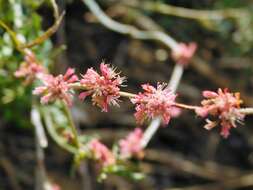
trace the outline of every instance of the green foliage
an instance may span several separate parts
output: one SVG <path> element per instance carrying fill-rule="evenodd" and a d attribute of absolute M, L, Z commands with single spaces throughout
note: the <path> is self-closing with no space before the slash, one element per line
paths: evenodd
<path fill-rule="evenodd" d="M 248 3 L 246 1 L 236 0 L 218 0 L 220 1 L 216 1 L 215 4 L 217 7 L 222 8 L 230 8 L 232 7 L 237 8 L 243 6 L 244 6 Z"/>
<path fill-rule="evenodd" d="M 100 174 L 98 178 L 98 181 L 101 181 L 106 179 L 108 175 L 115 175 L 124 177 L 131 180 L 135 180 L 137 181 L 141 180 L 145 178 L 145 176 L 144 174 L 140 172 L 136 172 L 136 168 L 134 167 L 118 164 L 114 165 L 113 165 L 106 167 L 104 167 Z"/>
<path fill-rule="evenodd" d="M 9 34 L 2 28 L 0 28 L 0 86 L 1 90 L 0 93 L 0 97 L 1 114 L 4 120 L 8 122 L 9 121 L 14 122 L 16 126 L 21 127 L 30 126 L 29 118 L 29 114 L 31 105 L 31 98 L 32 100 L 31 92 L 32 88 L 25 87 L 20 80 L 14 77 L 14 73 L 20 64 L 23 60 L 23 57 L 16 49 Z M 17 34 L 17 38 L 22 42 L 28 42 L 34 39 L 43 32 L 41 24 L 41 16 L 36 13 L 36 10 L 43 1 L 32 1 L 10 0 L 0 0 L 0 17 L 2 21 L 6 24 Z M 48 67 L 49 63 L 49 53 L 52 49 L 52 45 L 50 41 L 45 42 L 34 49 L 37 56 L 43 60 L 43 64 Z"/>

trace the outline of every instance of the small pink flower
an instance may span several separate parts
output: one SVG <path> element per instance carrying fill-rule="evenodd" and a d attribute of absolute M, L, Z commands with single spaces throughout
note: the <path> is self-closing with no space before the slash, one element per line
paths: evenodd
<path fill-rule="evenodd" d="M 39 64 L 35 57 L 34 53 L 29 50 L 25 50 L 25 62 L 21 64 L 19 68 L 14 74 L 17 78 L 21 78 L 22 77 L 26 78 L 26 83 L 30 83 L 37 77 L 41 74 L 45 73 L 46 71 L 46 70 L 43 66 Z"/>
<path fill-rule="evenodd" d="M 178 47 L 172 51 L 172 57 L 178 64 L 187 65 L 195 53 L 197 48 L 197 44 L 195 43 L 191 43 L 188 45 L 184 43 L 179 43 Z"/>
<path fill-rule="evenodd" d="M 51 75 L 47 74 L 45 74 L 39 77 L 44 85 L 42 86 L 36 87 L 32 94 L 41 95 L 42 95 L 41 102 L 42 104 L 46 104 L 51 101 L 55 101 L 57 98 L 61 99 L 70 106 L 72 105 L 72 96 L 71 89 L 69 85 L 70 84 L 77 81 L 78 77 L 74 74 L 74 69 L 70 68 L 69 68 L 65 74 L 63 77 L 63 75 L 59 75 L 55 77 Z"/>
<path fill-rule="evenodd" d="M 202 117 L 207 117 L 208 113 L 209 114 L 218 118 L 220 122 L 207 120 L 207 124 L 203 127 L 209 130 L 213 128 L 218 125 L 219 122 L 222 127 L 220 135 L 221 134 L 226 139 L 229 135 L 229 130 L 232 128 L 236 128 L 236 124 L 237 122 L 241 123 L 243 120 L 245 115 L 240 113 L 239 111 L 240 105 L 242 101 L 240 98 L 240 94 L 238 93 L 229 93 L 227 89 L 223 90 L 218 88 L 218 92 L 207 91 L 203 91 L 203 95 L 206 99 L 201 102 L 202 106 L 203 107 L 200 107 L 195 110 L 197 114 L 198 115 Z"/>
<path fill-rule="evenodd" d="M 51 187 L 49 187 L 49 190 L 61 190 L 61 187 L 57 184 L 51 184 Z"/>
<path fill-rule="evenodd" d="M 99 140 L 95 139 L 90 142 L 89 143 L 89 148 L 91 152 L 94 159 L 98 161 L 103 165 L 101 166 L 107 166 L 115 164 L 116 161 L 114 156 L 110 150 L 103 144 L 99 141 Z"/>
<path fill-rule="evenodd" d="M 168 124 L 170 120 L 171 117 L 175 117 L 179 115 L 180 111 L 179 109 L 175 107 L 175 100 L 176 96 L 167 86 L 166 88 L 166 84 L 159 84 L 157 85 L 157 89 L 154 87 L 148 84 L 143 84 L 142 87 L 144 91 L 143 93 L 140 93 L 133 98 L 131 99 L 132 103 L 136 104 L 136 110 L 135 117 L 137 121 L 137 123 L 141 124 L 147 119 L 151 119 L 155 117 L 161 117 L 163 121 L 164 124 Z"/>
<path fill-rule="evenodd" d="M 91 95 L 93 104 L 98 106 L 103 110 L 101 111 L 107 112 L 108 110 L 108 105 L 117 105 L 118 107 L 118 99 L 120 96 L 119 94 L 120 90 L 119 86 L 120 87 L 124 81 L 125 77 L 120 77 L 118 73 L 116 73 L 114 69 L 109 67 L 109 65 L 102 63 L 100 65 L 101 76 L 95 70 L 94 72 L 93 68 L 88 69 L 86 73 L 82 76 L 80 83 L 83 87 L 84 86 L 87 91 L 80 93 L 79 98 L 83 101 L 87 96 Z"/>
<path fill-rule="evenodd" d="M 129 134 L 126 138 L 119 141 L 120 150 L 120 154 L 122 158 L 128 158 L 134 155 L 138 157 L 142 157 L 143 155 L 143 149 L 141 145 L 141 141 L 143 137 L 143 133 L 141 129 L 140 128 L 136 128 L 134 131 Z"/>

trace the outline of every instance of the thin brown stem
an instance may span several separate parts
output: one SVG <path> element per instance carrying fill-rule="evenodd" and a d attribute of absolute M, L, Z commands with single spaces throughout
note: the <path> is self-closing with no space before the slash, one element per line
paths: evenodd
<path fill-rule="evenodd" d="M 72 83 L 67 85 L 74 90 L 87 90 L 85 86 L 80 84 L 79 82 L 75 82 L 77 83 Z"/>
<path fill-rule="evenodd" d="M 55 22 L 53 26 L 52 26 L 40 36 L 32 41 L 26 44 L 22 44 L 19 48 L 23 49 L 27 48 L 31 48 L 37 45 L 41 44 L 46 40 L 48 39 L 56 32 L 60 25 L 62 21 L 65 14 L 65 12 L 63 12 Z"/>
<path fill-rule="evenodd" d="M 246 115 L 252 115 L 253 113 L 253 108 L 249 107 L 250 108 L 243 108 L 239 109 L 239 112 Z"/>
<path fill-rule="evenodd" d="M 179 103 L 175 103 L 175 106 L 181 108 L 185 109 L 194 110 L 200 107 L 198 106 L 187 105 L 185 104 Z"/>
<path fill-rule="evenodd" d="M 198 106 L 188 105 L 181 103 L 175 103 L 175 106 L 181 108 L 190 110 L 194 110 L 200 107 Z M 79 83 L 72 83 L 74 84 L 69 84 L 70 87 L 75 90 L 87 90 L 84 86 Z M 119 94 L 121 97 L 132 98 L 136 97 L 137 94 L 127 92 L 123 91 L 120 91 Z M 253 107 L 252 110 L 246 109 L 248 110 L 240 110 L 243 112 L 249 112 L 251 111 L 253 115 Z"/>
<path fill-rule="evenodd" d="M 121 97 L 132 98 L 133 98 L 137 95 L 132 93 L 120 91 L 119 93 Z"/>
<path fill-rule="evenodd" d="M 191 110 L 197 110 L 195 109 L 200 108 L 200 106 L 189 105 L 181 103 L 175 103 L 174 105 L 179 108 Z M 77 82 L 78 83 L 69 84 L 70 87 L 75 90 L 87 90 L 86 87 Z M 120 91 L 119 94 L 121 97 L 129 98 L 133 98 L 136 97 L 137 94 L 127 92 L 123 91 Z M 243 108 L 239 109 L 239 112 L 246 115 L 253 115 L 253 108 L 249 107 L 250 108 Z"/>

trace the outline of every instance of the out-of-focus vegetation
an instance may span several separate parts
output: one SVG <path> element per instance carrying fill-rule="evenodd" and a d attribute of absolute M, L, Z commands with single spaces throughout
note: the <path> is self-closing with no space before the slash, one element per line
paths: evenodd
<path fill-rule="evenodd" d="M 14 73 L 23 60 L 23 56 L 17 50 L 10 35 L 1 26 L 0 31 L 1 36 L 0 41 L 0 87 L 1 89 L 0 94 L 1 100 L 0 98 L 1 112 L 3 121 L 11 123 L 13 126 L 22 127 L 30 126 L 29 117 L 31 106 L 31 101 L 32 97 L 31 92 L 31 87 L 22 85 L 22 81 L 14 77 Z M 18 40 L 23 43 L 28 42 L 38 37 L 42 32 L 42 18 L 36 11 L 43 2 L 44 1 L 39 1 L 1 0 L 0 3 L 0 19 L 11 28 L 17 35 Z M 33 49 L 40 60 L 44 60 L 41 62 L 45 65 L 49 65 L 50 61 L 50 52 L 52 49 L 52 44 L 49 40 Z"/>

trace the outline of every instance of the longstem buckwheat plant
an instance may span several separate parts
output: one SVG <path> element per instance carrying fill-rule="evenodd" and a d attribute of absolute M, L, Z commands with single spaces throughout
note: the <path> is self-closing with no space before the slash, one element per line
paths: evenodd
<path fill-rule="evenodd" d="M 32 73 L 28 72 L 28 75 L 18 75 L 18 77 L 23 77 L 27 78 L 36 77 L 33 79 L 41 81 L 41 86 L 35 87 L 34 94 L 41 96 L 41 104 L 47 104 L 53 102 L 59 99 L 63 101 L 66 106 L 72 106 L 72 99 L 75 92 L 79 92 L 79 100 L 83 101 L 90 95 L 93 105 L 97 106 L 104 112 L 109 112 L 109 105 L 119 106 L 119 99 L 126 96 L 135 106 L 136 111 L 134 115 L 137 123 L 139 127 L 137 128 L 124 139 L 120 140 L 118 144 L 119 151 L 115 153 L 111 151 L 97 139 L 92 139 L 85 144 L 80 144 L 73 121 L 71 125 L 74 137 L 76 148 L 86 150 L 85 154 L 89 158 L 96 160 L 100 163 L 101 167 L 110 167 L 114 165 L 119 161 L 125 160 L 132 157 L 143 158 L 144 146 L 141 144 L 144 137 L 141 127 L 146 121 L 158 118 L 162 121 L 162 126 L 168 125 L 171 119 L 180 115 L 182 109 L 192 110 L 200 117 L 206 118 L 210 115 L 217 120 L 211 121 L 210 119 L 206 119 L 207 124 L 203 127 L 209 130 L 219 125 L 222 127 L 220 133 L 225 139 L 229 136 L 231 128 L 236 128 L 238 124 L 243 123 L 244 117 L 249 114 L 252 114 L 252 108 L 241 108 L 242 101 L 239 93 L 232 93 L 225 89 L 218 89 L 217 92 L 209 91 L 203 91 L 203 95 L 205 99 L 201 101 L 201 105 L 189 105 L 176 102 L 176 95 L 169 87 L 166 83 L 158 83 L 156 87 L 149 84 L 142 84 L 143 91 L 136 94 L 120 91 L 126 77 L 121 77 L 119 73 L 109 65 L 102 62 L 100 65 L 100 73 L 96 72 L 93 68 L 89 68 L 80 78 L 74 73 L 74 69 L 69 68 L 65 74 L 54 76 L 50 74 L 41 72 L 47 69 L 40 69 L 38 75 L 36 70 Z M 34 68 L 34 62 L 27 62 L 28 66 Z M 20 71 L 24 67 L 20 65 Z M 68 117 L 71 117 L 68 110 Z"/>
<path fill-rule="evenodd" d="M 98 162 L 102 172 L 109 173 L 120 173 L 118 165 L 123 166 L 124 162 L 133 157 L 140 159 L 144 157 L 144 150 L 150 140 L 153 136 L 160 125 L 164 127 L 167 126 L 172 118 L 180 116 L 182 110 L 191 110 L 198 116 L 205 118 L 207 123 L 204 128 L 208 130 L 221 125 L 221 136 L 225 138 L 229 136 L 231 128 L 236 128 L 238 124 L 243 123 L 245 116 L 253 113 L 253 108 L 241 108 L 242 101 L 239 93 L 233 93 L 226 89 L 218 89 L 217 92 L 209 91 L 203 91 L 204 100 L 198 105 L 191 105 L 180 103 L 176 101 L 177 94 L 175 92 L 182 76 L 184 69 L 189 63 L 197 48 L 196 43 L 185 44 L 176 42 L 171 36 L 159 31 L 142 31 L 132 26 L 116 22 L 109 18 L 99 7 L 94 0 L 82 0 L 87 6 L 97 17 L 103 25 L 117 32 L 130 35 L 135 38 L 145 40 L 155 40 L 163 43 L 172 50 L 171 55 L 176 64 L 169 84 L 161 82 L 154 86 L 147 84 L 141 84 L 143 92 L 131 93 L 121 90 L 126 81 L 126 77 L 122 77 L 116 69 L 103 62 L 100 65 L 100 72 L 97 72 L 93 67 L 78 76 L 73 68 L 68 68 L 65 74 L 61 74 L 54 76 L 38 62 L 36 56 L 30 48 L 41 43 L 55 32 L 61 21 L 64 13 L 59 16 L 58 9 L 54 1 L 52 1 L 55 13 L 56 22 L 48 31 L 37 39 L 29 43 L 25 44 L 20 43 L 11 29 L 0 20 L 0 25 L 5 28 L 12 38 L 20 52 L 24 54 L 24 62 L 14 74 L 16 77 L 25 79 L 25 85 L 32 84 L 38 84 L 33 91 L 33 94 L 40 96 L 40 103 L 44 105 L 53 103 L 59 100 L 63 103 L 64 110 L 69 122 L 70 134 L 66 135 L 64 140 L 58 138 L 56 133 L 49 127 L 49 132 L 56 141 L 67 150 L 75 155 L 77 159 L 82 159 L 86 158 L 94 160 Z M 128 98 L 135 107 L 135 111 L 134 115 L 138 127 L 124 138 L 119 141 L 112 151 L 108 148 L 96 138 L 91 138 L 84 142 L 79 139 L 79 135 L 71 115 L 70 109 L 74 95 L 78 93 L 79 101 L 85 101 L 90 95 L 93 105 L 98 107 L 104 112 L 109 112 L 109 106 L 119 106 L 120 98 Z M 45 116 L 45 123 L 52 127 L 52 121 L 48 114 Z M 152 121 L 144 133 L 142 127 L 147 121 Z M 42 113 L 45 113 L 42 107 Z M 207 117 L 211 116 L 212 120 Z"/>

